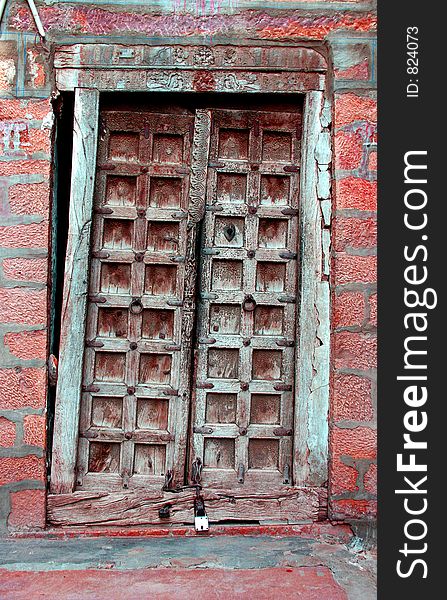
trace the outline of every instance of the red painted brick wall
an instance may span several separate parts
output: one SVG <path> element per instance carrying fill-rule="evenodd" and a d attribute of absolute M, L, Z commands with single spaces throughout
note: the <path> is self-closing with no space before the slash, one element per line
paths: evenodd
<path fill-rule="evenodd" d="M 376 510 L 376 240 L 376 184 L 375 17 L 371 2 L 360 0 L 339 2 L 335 11 L 331 0 L 314 3 L 278 0 L 276 9 L 266 10 L 255 0 L 251 3 L 234 0 L 166 0 L 163 8 L 131 8 L 80 3 L 38 6 L 48 38 L 45 47 L 35 37 L 33 19 L 25 2 L 11 3 L 6 31 L 0 43 L 0 463 L 0 528 L 12 530 L 43 528 L 45 523 L 45 443 L 46 369 L 48 325 L 48 286 L 51 153 L 50 125 L 51 72 L 48 67 L 52 41 L 74 43 L 76 36 L 88 35 L 92 42 L 136 41 L 148 36 L 160 38 L 160 43 L 187 38 L 192 43 L 206 43 L 204 36 L 219 36 L 236 43 L 241 38 L 275 41 L 327 40 L 334 74 L 329 87 L 334 90 L 333 148 L 332 305 L 333 330 L 329 452 L 330 456 L 329 517 L 340 520 L 374 518 Z"/>

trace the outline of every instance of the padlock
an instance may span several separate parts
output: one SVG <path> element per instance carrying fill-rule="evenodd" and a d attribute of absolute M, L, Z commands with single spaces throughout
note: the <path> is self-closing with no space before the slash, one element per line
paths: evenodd
<path fill-rule="evenodd" d="M 194 505 L 194 510 L 195 516 L 194 520 L 195 528 L 196 532 L 205 532 L 209 530 L 209 520 L 206 514 L 205 506 L 204 501 L 202 496 L 198 495 L 195 500 Z"/>

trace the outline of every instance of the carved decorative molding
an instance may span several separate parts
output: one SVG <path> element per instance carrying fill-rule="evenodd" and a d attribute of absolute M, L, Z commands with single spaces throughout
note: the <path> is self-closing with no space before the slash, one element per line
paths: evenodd
<path fill-rule="evenodd" d="M 197 109 L 196 114 L 192 152 L 192 158 L 190 182 L 189 203 L 189 223 L 192 224 L 198 223 L 203 217 L 205 213 L 206 191 L 206 183 L 211 127 L 211 115 L 209 110 Z"/>
<path fill-rule="evenodd" d="M 323 55 L 310 47 L 290 47 L 162 46 L 126 46 L 110 44 L 77 44 L 56 49 L 54 64 L 58 89 L 71 90 L 77 87 L 94 87 L 102 91 L 122 90 L 163 92 L 170 91 L 189 91 L 301 93 L 311 90 L 323 90 L 327 65 Z"/>

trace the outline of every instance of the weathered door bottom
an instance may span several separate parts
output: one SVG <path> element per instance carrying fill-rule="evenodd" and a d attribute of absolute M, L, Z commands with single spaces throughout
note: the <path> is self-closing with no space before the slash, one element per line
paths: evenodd
<path fill-rule="evenodd" d="M 48 496 L 48 519 L 50 524 L 56 526 L 99 526 L 103 525 L 118 526 L 185 524 L 192 525 L 194 521 L 194 508 L 195 490 L 189 490 L 177 493 L 127 492 L 106 493 L 96 492 L 76 492 L 72 494 L 52 495 Z M 268 522 L 294 524 L 309 521 L 317 521 L 326 518 L 326 488 L 310 488 L 284 487 L 281 493 L 267 494 L 247 494 L 242 490 L 234 489 L 213 491 L 204 488 L 201 492 L 211 524 L 221 521 L 242 521 L 264 523 Z"/>

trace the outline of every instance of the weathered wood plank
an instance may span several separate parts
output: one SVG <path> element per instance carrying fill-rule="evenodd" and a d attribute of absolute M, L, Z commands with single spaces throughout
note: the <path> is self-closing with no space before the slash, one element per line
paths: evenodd
<path fill-rule="evenodd" d="M 327 165 L 330 161 L 330 149 L 327 135 L 321 136 L 322 125 L 320 119 L 320 114 L 324 106 L 323 93 L 316 91 L 307 93 L 304 114 L 304 122 L 305 142 L 303 147 L 301 189 L 301 219 L 300 223 L 301 257 L 302 262 L 300 312 L 299 310 L 298 364 L 296 386 L 294 481 L 299 485 L 323 485 L 327 478 L 327 465 L 328 453 L 327 448 L 328 426 L 330 329 L 329 316 L 329 283 L 323 281 L 322 217 L 318 192 L 318 160 L 321 159 Z"/>
<path fill-rule="evenodd" d="M 72 169 L 68 236 L 64 282 L 58 380 L 56 398 L 51 486 L 52 491 L 58 493 L 67 493 L 73 490 L 75 475 L 76 452 L 78 433 L 81 385 L 87 298 L 89 252 L 96 160 L 98 125 L 99 92 L 95 90 L 77 88 L 75 96 Z"/>
<path fill-rule="evenodd" d="M 48 520 L 52 525 L 61 526 L 71 525 L 75 526 L 90 525 L 149 525 L 193 523 L 195 490 L 189 490 L 177 494 L 144 492 L 94 493 L 79 492 L 61 495 L 50 495 L 48 499 Z M 318 520 L 320 509 L 320 497 L 325 498 L 321 488 L 285 488 L 280 492 L 251 495 L 236 490 L 224 490 L 216 492 L 202 490 L 206 509 L 211 522 L 234 520 L 257 521 L 266 519 L 287 523 L 295 523 Z M 170 518 L 159 518 L 159 509 L 170 505 Z"/>

